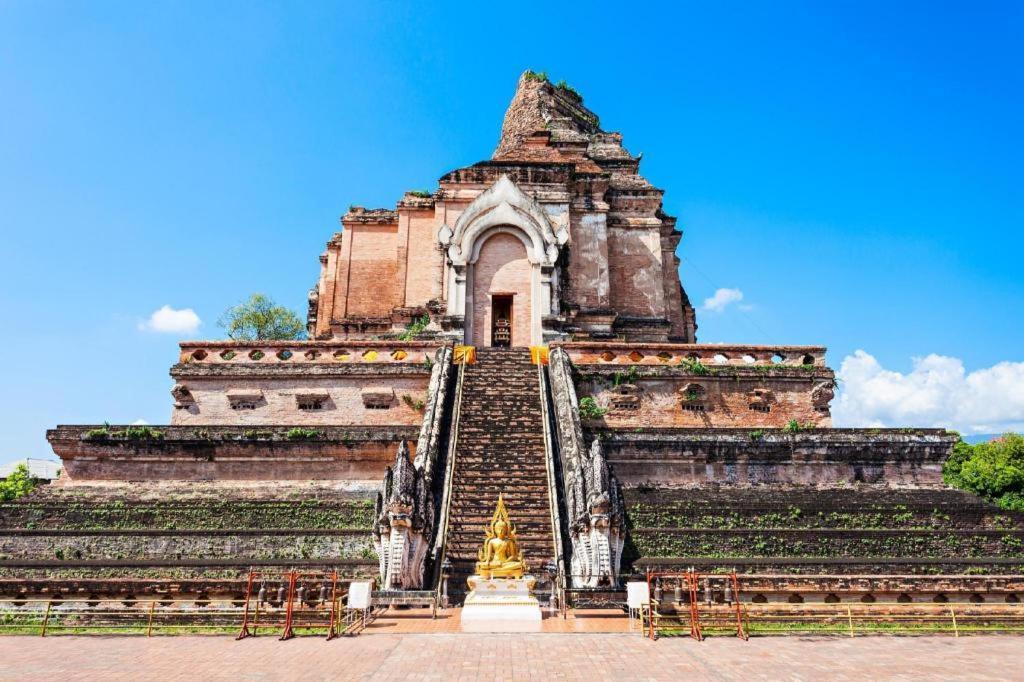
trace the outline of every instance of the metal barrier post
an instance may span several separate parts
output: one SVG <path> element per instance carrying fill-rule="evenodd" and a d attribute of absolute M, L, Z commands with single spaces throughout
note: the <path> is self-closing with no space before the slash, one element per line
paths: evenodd
<path fill-rule="evenodd" d="M 336 636 L 336 625 L 337 599 L 337 570 L 333 570 L 331 576 L 332 580 L 331 593 L 331 602 L 329 624 L 327 639 L 328 641 L 332 639 Z"/>
<path fill-rule="evenodd" d="M 41 636 L 45 638 L 49 618 L 51 610 L 52 604 L 52 600 L 47 602 L 47 607 L 41 629 Z"/>
<path fill-rule="evenodd" d="M 294 636 L 292 624 L 293 622 L 293 603 L 296 584 L 296 571 L 292 571 L 286 574 L 288 580 L 286 614 L 284 626 L 279 640 L 283 641 L 288 640 Z"/>
<path fill-rule="evenodd" d="M 655 606 L 653 599 L 649 596 L 652 594 L 651 583 L 651 571 L 649 567 L 647 571 L 648 598 L 649 612 L 649 638 L 654 641 L 656 638 L 654 623 Z"/>
<path fill-rule="evenodd" d="M 734 571 L 730 576 L 733 588 L 733 595 L 735 607 L 737 627 L 737 637 L 747 641 L 749 638 L 743 626 L 742 609 L 740 601 L 740 596 L 738 579 L 737 575 Z"/>
<path fill-rule="evenodd" d="M 690 596 L 691 632 L 691 637 L 698 641 L 702 641 L 703 637 L 699 623 L 698 596 L 699 574 L 692 570 L 687 573 L 687 578 Z"/>
<path fill-rule="evenodd" d="M 243 620 L 240 632 L 235 640 L 239 640 L 250 635 L 248 627 L 249 601 L 250 602 L 255 573 L 252 569 L 250 569 L 247 582 L 246 595 L 243 614 Z"/>

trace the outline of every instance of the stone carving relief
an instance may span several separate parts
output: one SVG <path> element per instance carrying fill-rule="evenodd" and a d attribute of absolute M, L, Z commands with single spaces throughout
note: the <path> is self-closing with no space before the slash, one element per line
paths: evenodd
<path fill-rule="evenodd" d="M 569 357 L 562 348 L 554 348 L 549 355 L 549 371 L 562 467 L 571 551 L 569 571 L 573 587 L 593 587 L 617 583 L 625 534 L 625 512 L 618 482 L 607 463 L 599 441 L 595 440 L 589 450 L 585 448 Z"/>
<path fill-rule="evenodd" d="M 423 588 L 425 559 L 432 537 L 434 514 L 433 495 L 421 469 L 415 468 L 409 458 L 408 446 L 404 440 L 399 446 L 394 465 L 387 469 L 382 490 L 377 496 L 373 534 L 374 545 L 378 556 L 383 589 L 400 589 L 413 590 Z"/>
<path fill-rule="evenodd" d="M 583 457 L 578 470 L 573 472 L 567 483 L 568 520 L 572 545 L 571 572 L 573 585 L 577 587 L 595 587 L 616 583 L 625 537 L 625 512 L 618 481 L 608 467 L 599 440 L 595 438 L 588 454 Z"/>

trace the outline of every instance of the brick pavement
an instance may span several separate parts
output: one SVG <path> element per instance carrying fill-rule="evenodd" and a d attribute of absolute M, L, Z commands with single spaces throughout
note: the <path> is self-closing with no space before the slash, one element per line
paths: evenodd
<path fill-rule="evenodd" d="M 991 680 L 1024 679 L 1024 639 L 1009 636 L 892 638 L 868 637 L 851 639 L 765 638 L 745 642 L 724 638 L 697 643 L 683 638 L 653 642 L 632 634 L 532 634 L 528 635 L 380 634 L 328 641 L 318 638 L 299 638 L 284 643 L 268 636 L 237 642 L 228 637 L 15 637 L 0 638 L 0 679 L 9 680 L 378 680 L 653 680 L 706 679 L 716 680 L 923 679 L 968 679 Z"/>

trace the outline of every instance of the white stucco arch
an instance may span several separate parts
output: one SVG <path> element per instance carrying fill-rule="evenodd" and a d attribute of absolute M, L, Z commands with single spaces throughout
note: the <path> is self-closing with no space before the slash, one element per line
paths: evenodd
<path fill-rule="evenodd" d="M 552 280 L 556 276 L 554 267 L 561 247 L 569 238 L 564 225 L 554 226 L 540 205 L 516 186 L 506 174 L 499 180 L 475 199 L 457 219 L 454 227 L 442 226 L 437 239 L 446 248 L 448 264 L 448 315 L 463 317 L 463 340 L 468 343 L 472 337 L 473 323 L 473 270 L 483 244 L 489 237 L 499 233 L 511 234 L 521 240 L 526 248 L 527 257 L 532 266 L 530 340 L 531 345 L 543 344 L 542 317 L 556 311 L 558 303 L 553 294 Z"/>

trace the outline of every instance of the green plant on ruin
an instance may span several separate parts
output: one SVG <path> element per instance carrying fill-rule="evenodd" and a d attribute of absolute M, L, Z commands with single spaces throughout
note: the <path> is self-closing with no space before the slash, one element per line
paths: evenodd
<path fill-rule="evenodd" d="M 226 330 L 228 338 L 235 340 L 249 341 L 260 340 L 297 340 L 306 338 L 305 326 L 302 320 L 293 312 L 287 308 L 275 304 L 272 299 L 262 294 L 253 294 L 245 301 L 226 310 L 218 321 L 218 325 Z"/>
<path fill-rule="evenodd" d="M 567 81 L 563 79 L 556 84 L 556 88 L 570 95 L 579 102 L 582 103 L 583 99 L 582 95 L 577 90 L 567 83 Z"/>
<path fill-rule="evenodd" d="M 609 410 L 599 407 L 594 397 L 590 396 L 586 396 L 579 400 L 579 412 L 582 419 L 596 419 L 600 418 L 606 414 Z"/>
<path fill-rule="evenodd" d="M 271 440 L 273 437 L 273 433 L 265 430 L 252 429 L 243 430 L 242 436 L 244 440 Z"/>
<path fill-rule="evenodd" d="M 296 427 L 288 430 L 285 435 L 286 439 L 292 441 L 312 440 L 320 438 L 323 435 L 321 431 L 314 429 Z"/>
<path fill-rule="evenodd" d="M 423 189 L 418 189 L 416 190 L 411 190 L 407 192 L 408 195 L 413 196 L 419 198 L 428 198 L 432 197 L 432 193 L 427 190 Z"/>
<path fill-rule="evenodd" d="M 630 366 L 626 371 L 622 372 L 617 371 L 612 375 L 613 381 L 613 387 L 617 387 L 623 384 L 635 384 L 640 377 L 640 372 L 638 366 Z"/>
<path fill-rule="evenodd" d="M 414 320 L 406 326 L 405 330 L 397 336 L 398 340 L 405 341 L 410 341 L 414 339 L 428 327 L 431 321 L 428 314 Z"/>
<path fill-rule="evenodd" d="M 0 481 L 0 502 L 5 502 L 17 499 L 32 492 L 39 485 L 39 480 L 31 475 L 26 464 L 19 464 L 14 469 L 4 480 Z"/>
<path fill-rule="evenodd" d="M 162 440 L 164 437 L 164 432 L 145 425 L 134 425 L 126 427 L 124 430 L 113 430 L 109 422 L 105 422 L 103 427 L 89 430 L 83 435 L 83 440 L 96 441 L 119 439 L 135 441 L 152 440 Z"/>
<path fill-rule="evenodd" d="M 111 437 L 111 427 L 109 422 L 105 422 L 103 427 L 87 430 L 83 436 L 83 439 L 91 441 L 105 440 Z"/>
<path fill-rule="evenodd" d="M 681 358 L 679 362 L 679 366 L 691 373 L 696 375 L 703 376 L 709 375 L 711 373 L 709 368 L 701 362 L 699 358 Z"/>
<path fill-rule="evenodd" d="M 421 399 L 415 398 L 405 393 L 402 397 L 402 402 L 415 411 L 419 412 L 425 410 L 425 401 Z"/>
<path fill-rule="evenodd" d="M 764 435 L 764 431 L 760 429 L 750 431 L 749 437 L 752 442 L 759 442 L 763 440 Z"/>
<path fill-rule="evenodd" d="M 431 371 L 434 365 L 434 361 L 428 356 L 424 360 L 422 364 L 427 371 Z"/>
<path fill-rule="evenodd" d="M 793 419 L 794 420 L 789 420 L 782 430 L 788 434 L 796 434 L 814 427 L 809 424 L 800 424 L 797 420 Z"/>
<path fill-rule="evenodd" d="M 549 80 L 547 73 L 543 71 L 537 72 L 531 70 L 527 70 L 524 74 L 525 78 L 530 81 L 544 82 L 548 82 Z"/>
<path fill-rule="evenodd" d="M 163 432 L 144 425 L 128 426 L 122 433 L 125 439 L 134 441 L 143 440 L 161 440 L 165 437 Z M 113 434 L 117 436 L 122 434 Z"/>

